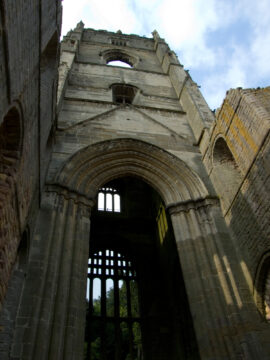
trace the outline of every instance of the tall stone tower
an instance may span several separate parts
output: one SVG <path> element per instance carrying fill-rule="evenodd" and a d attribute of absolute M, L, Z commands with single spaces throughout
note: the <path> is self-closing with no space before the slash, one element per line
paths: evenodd
<path fill-rule="evenodd" d="M 163 39 L 154 30 L 152 38 L 87 29 L 80 23 L 65 36 L 61 44 L 57 102 L 46 103 L 45 98 L 40 105 L 43 123 L 40 135 L 40 148 L 43 155 L 39 181 L 40 203 L 32 217 L 29 255 L 24 258 L 25 275 L 16 289 L 16 276 L 10 276 L 14 287 L 8 290 L 3 307 L 2 321 L 4 328 L 0 342 L 6 344 L 5 359 L 103 359 L 156 359 L 269 359 L 269 323 L 262 320 L 267 311 L 263 304 L 267 301 L 265 279 L 269 279 L 268 260 L 261 262 L 263 277 L 259 277 L 255 301 L 252 280 L 256 278 L 255 264 L 268 249 L 267 240 L 257 254 L 252 268 L 251 253 L 244 249 L 246 235 L 236 225 L 234 214 L 241 204 L 240 194 L 249 178 L 248 165 L 241 174 L 234 159 L 237 152 L 232 145 L 240 143 L 234 131 L 244 134 L 241 110 L 246 98 L 253 99 L 247 106 L 258 104 L 248 91 L 237 90 L 229 92 L 217 119 L 204 100 L 197 86 Z M 42 63 L 43 89 L 56 89 L 49 60 Z M 269 91 L 254 94 L 264 104 Z M 258 142 L 262 148 L 268 135 L 267 129 Z M 6 323 L 9 327 L 8 339 L 4 338 Z M 263 124 L 269 124 L 265 109 Z M 249 245 L 256 239 L 253 232 Z M 229 111 L 235 116 L 227 120 Z M 255 160 L 261 152 L 256 148 Z M 250 145 L 255 142 L 247 135 Z M 14 306 L 14 292 L 18 298 Z M 45 116 L 48 107 L 52 113 Z"/>

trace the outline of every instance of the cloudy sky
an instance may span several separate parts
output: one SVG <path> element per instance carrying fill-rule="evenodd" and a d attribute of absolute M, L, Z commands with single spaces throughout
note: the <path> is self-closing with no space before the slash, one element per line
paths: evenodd
<path fill-rule="evenodd" d="M 74 27 L 81 19 L 84 23 L 86 28 L 102 29 L 112 31 L 120 30 L 124 33 L 152 37 L 151 33 L 155 28 L 169 45 L 177 54 L 181 63 L 189 70 L 193 80 L 201 86 L 201 90 L 211 108 L 214 109 L 220 106 L 227 90 L 236 87 L 262 87 L 270 85 L 270 0 L 130 0 L 63 0 L 63 22 L 62 35 Z"/>

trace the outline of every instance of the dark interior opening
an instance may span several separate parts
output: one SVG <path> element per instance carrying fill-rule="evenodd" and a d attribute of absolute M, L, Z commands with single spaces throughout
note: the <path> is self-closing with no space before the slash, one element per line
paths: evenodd
<path fill-rule="evenodd" d="M 124 84 L 113 84 L 115 85 L 112 85 L 113 103 L 114 102 L 118 104 L 124 104 L 126 103 L 131 105 L 137 92 L 137 88 L 133 86 Z"/>
<path fill-rule="evenodd" d="M 119 212 L 98 210 L 98 204 L 91 217 L 91 225 L 87 299 L 87 316 L 85 338 L 85 359 L 147 360 L 160 359 L 199 359 L 196 340 L 191 316 L 172 228 L 161 198 L 157 192 L 144 182 L 136 178 L 130 177 L 123 177 L 103 185 L 101 189 L 115 189 L 120 196 L 121 207 Z M 98 284 L 99 292 L 95 289 L 94 281 Z M 136 303 L 135 310 L 132 306 Z"/>

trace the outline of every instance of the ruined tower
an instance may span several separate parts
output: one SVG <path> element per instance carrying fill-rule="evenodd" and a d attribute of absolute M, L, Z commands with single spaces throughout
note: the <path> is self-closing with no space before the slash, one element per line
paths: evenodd
<path fill-rule="evenodd" d="M 2 260 L 10 274 L 8 291 L 3 287 L 3 302 L 1 319 L 0 350 L 3 359 L 173 359 L 268 359 L 270 354 L 268 317 L 269 285 L 267 194 L 269 169 L 267 164 L 269 119 L 269 89 L 249 90 L 236 89 L 229 92 L 216 118 L 205 102 L 196 84 L 163 39 L 154 31 L 151 38 L 84 28 L 83 22 L 65 36 L 61 44 L 57 100 L 56 93 L 57 33 L 47 23 L 39 29 L 46 39 L 40 46 L 42 55 L 37 62 L 39 68 L 37 89 L 39 96 L 33 101 L 38 111 L 37 135 L 31 127 L 25 127 L 25 137 L 16 133 L 24 121 L 16 107 L 5 106 L 0 135 L 6 140 L 1 147 L 1 160 L 11 154 L 15 161 L 8 160 L 15 170 L 3 165 L 1 181 L 13 181 L 19 188 L 27 176 L 21 169 L 33 158 L 19 152 L 27 147 L 27 138 L 36 138 L 39 151 L 33 171 L 35 184 L 28 192 L 32 207 L 19 198 L 18 203 L 22 221 L 12 248 L 13 260 Z M 10 199 L 5 210 L 16 218 L 16 207 Z M 8 196 L 16 200 L 16 185 Z M 6 216 L 6 228 L 14 228 Z M 252 197 L 254 193 L 261 199 L 258 203 Z M 3 237 L 3 244 L 10 244 L 9 240 Z M 256 240 L 259 233 L 264 244 Z M 30 111 L 32 104 L 22 106 Z M 19 242 L 19 256 L 15 257 Z"/>

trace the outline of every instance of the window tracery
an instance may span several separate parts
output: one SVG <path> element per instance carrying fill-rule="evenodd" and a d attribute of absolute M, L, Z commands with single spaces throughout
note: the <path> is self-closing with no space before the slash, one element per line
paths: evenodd
<path fill-rule="evenodd" d="M 104 187 L 99 190 L 98 197 L 98 210 L 100 211 L 113 212 L 117 213 L 121 212 L 121 205 L 120 196 L 119 192 L 115 189 L 110 187 Z"/>
<path fill-rule="evenodd" d="M 139 58 L 137 57 L 125 50 L 121 49 L 113 48 L 115 49 L 109 49 L 104 51 L 99 54 L 104 62 L 104 63 L 108 64 L 113 61 L 120 61 L 127 64 L 131 67 L 136 67 L 139 61 Z M 116 42 L 115 44 L 112 45 L 116 45 Z"/>
<path fill-rule="evenodd" d="M 135 87 L 131 85 L 123 84 L 114 84 L 110 87 L 112 87 L 112 90 L 113 102 L 119 104 L 132 104 L 138 89 Z"/>
<path fill-rule="evenodd" d="M 85 337 L 85 359 L 94 359 L 98 358 L 107 359 L 120 359 L 125 358 L 138 359 L 138 354 L 142 353 L 140 326 L 140 316 L 138 296 L 137 275 L 135 270 L 130 260 L 120 253 L 110 249 L 102 249 L 92 254 L 89 259 L 88 266 L 87 292 L 86 297 L 88 305 L 86 330 Z"/>

